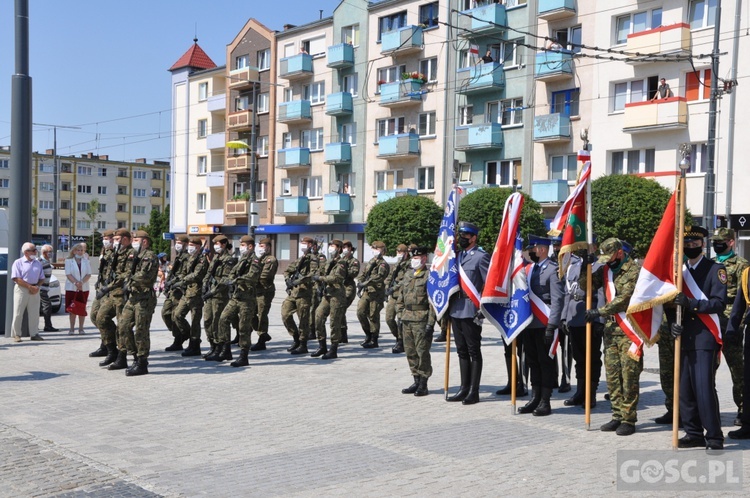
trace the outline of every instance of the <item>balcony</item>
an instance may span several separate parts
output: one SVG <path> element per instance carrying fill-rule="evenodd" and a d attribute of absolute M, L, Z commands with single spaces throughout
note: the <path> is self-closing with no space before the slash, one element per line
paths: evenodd
<path fill-rule="evenodd" d="M 226 138 L 225 132 L 221 132 L 209 134 L 206 138 L 206 147 L 208 150 L 225 149 Z"/>
<path fill-rule="evenodd" d="M 352 114 L 353 110 L 353 101 L 351 93 L 347 92 L 340 92 L 327 95 L 326 100 L 326 107 L 325 114 L 332 116 L 343 116 Z"/>
<path fill-rule="evenodd" d="M 117 211 L 116 214 L 116 220 L 121 221 L 128 221 L 129 219 L 129 213 L 126 211 Z"/>
<path fill-rule="evenodd" d="M 414 196 L 419 195 L 415 189 L 401 188 L 395 188 L 397 189 L 383 190 L 377 190 L 377 203 L 379 203 L 396 197 L 405 196 Z"/>
<path fill-rule="evenodd" d="M 350 164 L 352 160 L 351 153 L 351 147 L 350 143 L 341 142 L 339 143 L 330 143 L 325 145 L 324 159 L 324 163 L 329 164 Z"/>
<path fill-rule="evenodd" d="M 116 184 L 119 186 L 129 186 L 130 184 L 130 180 L 129 176 L 126 175 L 122 176 L 118 175 L 116 178 Z"/>
<path fill-rule="evenodd" d="M 390 83 L 384 83 L 380 85 L 380 106 L 393 108 L 398 107 L 414 105 L 421 103 L 423 94 L 427 93 L 423 88 L 423 82 L 418 80 L 409 79 Z"/>
<path fill-rule="evenodd" d="M 678 23 L 628 35 L 626 52 L 638 54 L 650 54 L 659 56 L 670 55 L 689 55 L 691 48 L 691 33 L 689 23 Z M 646 55 L 640 56 L 636 55 L 628 58 L 626 62 L 634 65 L 655 62 L 657 58 Z"/>
<path fill-rule="evenodd" d="M 534 142 L 543 143 L 558 143 L 569 142 L 571 138 L 571 128 L 570 117 L 559 113 L 553 113 L 546 115 L 537 115 L 534 119 L 534 131 L 533 138 Z"/>
<path fill-rule="evenodd" d="M 485 63 L 457 70 L 457 87 L 456 92 L 460 94 L 467 95 L 479 94 L 490 91 L 502 91 L 505 85 L 505 76 L 503 64 L 492 62 L 494 63 Z"/>
<path fill-rule="evenodd" d="M 327 60 L 327 67 L 339 69 L 350 67 L 354 65 L 354 47 L 350 44 L 345 43 L 328 47 Z"/>
<path fill-rule="evenodd" d="M 246 200 L 228 200 L 225 205 L 225 213 L 226 217 L 231 218 L 244 218 L 248 216 L 248 208 L 249 202 Z"/>
<path fill-rule="evenodd" d="M 162 203 L 162 198 L 157 196 L 157 197 L 152 196 L 150 199 L 152 207 L 153 206 L 161 206 L 163 202 Z"/>
<path fill-rule="evenodd" d="M 246 131 L 252 128 L 252 110 L 246 110 L 244 111 L 236 112 L 228 115 L 226 121 L 226 129 L 229 131 Z"/>
<path fill-rule="evenodd" d="M 207 110 L 210 112 L 221 112 L 225 111 L 226 107 L 226 94 L 222 93 L 208 97 L 207 102 Z"/>
<path fill-rule="evenodd" d="M 538 7 L 538 17 L 549 22 L 564 19 L 576 15 L 575 0 L 539 0 Z"/>
<path fill-rule="evenodd" d="M 226 171 L 237 174 L 250 173 L 252 168 L 252 152 L 246 152 L 241 154 L 231 155 L 226 157 Z"/>
<path fill-rule="evenodd" d="M 229 72 L 229 88 L 232 90 L 241 90 L 253 88 L 253 83 L 259 81 L 258 69 L 253 67 L 244 67 L 246 68 L 236 69 Z"/>
<path fill-rule="evenodd" d="M 625 104 L 623 133 L 640 133 L 666 130 L 685 129 L 688 124 L 688 111 L 686 97 L 672 97 L 665 99 Z"/>
<path fill-rule="evenodd" d="M 281 216 L 303 216 L 309 214 L 309 202 L 308 197 L 302 196 L 298 197 L 276 197 L 276 215 Z"/>
<path fill-rule="evenodd" d="M 224 179 L 224 171 L 216 171 L 214 172 L 208 172 L 205 176 L 206 187 L 211 188 L 224 187 L 225 184 Z"/>
<path fill-rule="evenodd" d="M 491 4 L 460 12 L 458 18 L 459 36 L 466 37 L 474 37 L 484 35 L 497 35 L 503 33 L 507 24 L 506 9 L 504 5 L 496 4 Z"/>
<path fill-rule="evenodd" d="M 119 203 L 129 203 L 130 201 L 130 196 L 127 194 L 116 194 L 116 202 Z"/>
<path fill-rule="evenodd" d="M 562 203 L 567 199 L 569 192 L 568 182 L 566 180 L 556 179 L 557 180 L 535 181 L 532 182 L 532 191 L 531 195 L 533 199 L 540 203 Z"/>
<path fill-rule="evenodd" d="M 573 72 L 573 53 L 564 50 L 558 51 L 545 51 L 536 53 L 536 72 L 535 76 L 536 80 L 548 82 L 571 79 Z"/>
<path fill-rule="evenodd" d="M 205 218 L 205 224 L 210 225 L 224 225 L 224 209 L 207 209 L 204 214 Z"/>
<path fill-rule="evenodd" d="M 303 123 L 311 121 L 312 117 L 311 112 L 311 104 L 309 100 L 296 100 L 294 101 L 286 102 L 279 105 L 277 117 L 277 122 L 282 123 L 294 124 L 295 123 Z"/>
<path fill-rule="evenodd" d="M 349 194 L 334 193 L 324 194 L 324 213 L 336 215 L 341 214 L 347 214 L 351 212 L 352 208 L 351 198 Z"/>
<path fill-rule="evenodd" d="M 310 156 L 310 148 L 289 148 L 287 149 L 282 149 L 277 151 L 277 158 L 276 167 L 284 169 L 309 167 L 311 165 Z"/>
<path fill-rule="evenodd" d="M 380 137 L 379 141 L 377 157 L 387 159 L 398 159 L 414 157 L 420 155 L 419 146 L 419 135 L 415 133 L 409 133 L 405 134 L 393 135 Z"/>
<path fill-rule="evenodd" d="M 412 25 L 381 34 L 381 55 L 392 55 L 413 53 L 422 51 L 423 47 L 423 32 L 421 27 Z"/>
<path fill-rule="evenodd" d="M 313 75 L 312 55 L 306 54 L 299 54 L 294 56 L 283 58 L 280 61 L 279 78 L 290 80 L 302 79 Z"/>
<path fill-rule="evenodd" d="M 503 145 L 502 125 L 498 123 L 485 123 L 483 124 L 476 124 L 456 127 L 455 132 L 455 149 L 464 151 L 501 149 Z"/>

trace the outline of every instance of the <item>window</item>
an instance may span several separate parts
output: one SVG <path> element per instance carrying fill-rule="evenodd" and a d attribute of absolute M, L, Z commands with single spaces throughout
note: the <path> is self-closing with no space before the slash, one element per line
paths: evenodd
<path fill-rule="evenodd" d="M 144 170 L 134 170 L 133 173 L 133 178 L 137 180 L 146 180 L 147 178 L 147 172 Z"/>
<path fill-rule="evenodd" d="M 391 190 L 402 186 L 402 170 L 395 170 L 393 171 L 375 171 L 375 181 L 376 191 Z"/>
<path fill-rule="evenodd" d="M 716 18 L 717 0 L 690 0 L 689 5 L 689 11 L 688 18 L 691 29 L 698 29 L 713 26 L 715 25 Z"/>
<path fill-rule="evenodd" d="M 268 92 L 258 93 L 258 113 L 265 113 L 269 112 L 270 106 L 270 97 Z"/>
<path fill-rule="evenodd" d="M 203 175 L 207 174 L 207 156 L 198 156 L 197 159 L 197 174 L 199 175 Z"/>
<path fill-rule="evenodd" d="M 77 192 L 81 194 L 91 194 L 92 190 L 91 185 L 78 185 L 77 188 Z"/>
<path fill-rule="evenodd" d="M 341 33 L 342 43 L 350 44 L 354 46 L 359 46 L 359 23 L 354 25 L 348 26 L 343 27 Z"/>
<path fill-rule="evenodd" d="M 42 218 L 38 218 L 38 226 L 41 228 L 51 228 L 53 225 L 53 220 L 51 219 Z"/>
<path fill-rule="evenodd" d="M 134 215 L 142 215 L 146 214 L 146 207 L 144 206 L 133 206 L 132 210 Z"/>
<path fill-rule="evenodd" d="M 136 197 L 146 197 L 146 189 L 140 189 L 136 188 L 134 189 L 133 190 L 133 196 Z"/>
<path fill-rule="evenodd" d="M 54 203 L 53 201 L 45 200 L 40 200 L 39 203 L 39 209 L 42 210 L 53 210 L 54 208 Z"/>
<path fill-rule="evenodd" d="M 123 228 L 127 228 L 127 222 L 125 221 L 119 221 L 118 219 L 117 226 L 118 229 Z"/>
<path fill-rule="evenodd" d="M 290 86 L 290 88 L 284 88 L 283 93 L 283 101 L 286 102 L 291 102 L 293 99 L 293 90 Z"/>
<path fill-rule="evenodd" d="M 338 193 L 347 194 L 354 196 L 355 194 L 355 173 L 338 173 L 337 176 Z"/>
<path fill-rule="evenodd" d="M 695 72 L 686 73 L 685 96 L 688 101 L 706 100 L 710 99 L 711 73 L 710 67 L 706 69 L 702 69 Z"/>
<path fill-rule="evenodd" d="M 271 63 L 271 52 L 270 48 L 268 49 L 261 50 L 257 52 L 257 66 L 259 70 L 266 70 L 270 69 Z"/>
<path fill-rule="evenodd" d="M 85 212 L 89 209 L 90 205 L 89 203 L 85 202 L 78 202 L 77 205 L 77 211 L 81 212 Z"/>
<path fill-rule="evenodd" d="M 107 204 L 101 203 L 99 203 L 98 206 L 98 212 L 101 213 L 106 213 L 107 211 Z"/>
<path fill-rule="evenodd" d="M 118 186 L 117 193 L 117 195 L 128 195 L 128 190 L 126 186 Z"/>
<path fill-rule="evenodd" d="M 294 43 L 288 43 L 284 45 L 283 56 L 284 58 L 289 57 L 290 57 L 296 54 L 295 45 Z"/>
<path fill-rule="evenodd" d="M 318 176 L 314 177 L 304 177 L 300 179 L 300 195 L 310 198 L 318 198 L 322 197 L 322 177 Z"/>
<path fill-rule="evenodd" d="M 207 119 L 200 119 L 202 120 L 198 120 L 198 138 L 205 138 L 207 135 Z"/>
<path fill-rule="evenodd" d="M 357 144 L 357 138 L 356 123 L 345 123 L 347 124 L 342 124 L 339 138 L 340 142 L 348 143 L 353 146 Z"/>
<path fill-rule="evenodd" d="M 354 97 L 358 97 L 358 74 L 356 73 L 343 76 L 342 91 L 350 93 Z"/>
<path fill-rule="evenodd" d="M 97 221 L 97 230 L 105 230 L 107 227 L 107 222 L 105 221 Z"/>
<path fill-rule="evenodd" d="M 628 103 L 640 102 L 648 100 L 649 96 L 654 94 L 658 86 L 658 76 L 653 76 L 646 79 L 642 79 L 619 83 L 614 83 L 614 90 L 612 99 L 612 112 L 620 111 L 624 110 L 625 104 Z"/>
<path fill-rule="evenodd" d="M 431 112 L 429 113 L 423 113 L 419 115 L 418 120 L 418 132 L 420 136 L 434 136 L 436 133 L 436 112 Z"/>
<path fill-rule="evenodd" d="M 151 197 L 161 197 L 161 189 L 159 188 L 153 188 L 151 191 Z"/>
<path fill-rule="evenodd" d="M 524 43 L 523 38 L 505 41 L 498 44 L 492 45 L 488 47 L 491 52 L 494 61 L 502 63 L 505 69 L 515 67 L 521 65 L 521 51 L 517 50 L 517 46 Z"/>
<path fill-rule="evenodd" d="M 403 134 L 405 130 L 405 121 L 403 117 L 396 117 L 392 118 L 388 118 L 377 120 L 378 140 L 380 137 L 401 134 Z"/>
<path fill-rule="evenodd" d="M 117 212 L 127 212 L 127 205 L 124 203 L 118 203 L 117 206 Z"/>
<path fill-rule="evenodd" d="M 552 98 L 551 113 L 559 113 L 566 116 L 579 116 L 580 89 L 576 88 L 558 92 L 552 92 Z"/>
<path fill-rule="evenodd" d="M 9 188 L 9 179 L 0 179 L 0 188 Z"/>
<path fill-rule="evenodd" d="M 39 169 L 40 173 L 54 173 L 54 165 L 52 164 L 40 164 Z"/>
<path fill-rule="evenodd" d="M 704 173 L 707 171 L 708 163 L 708 146 L 705 144 L 691 144 L 690 163 L 690 168 L 687 173 Z"/>
<path fill-rule="evenodd" d="M 107 168 L 99 167 L 98 170 L 98 176 L 101 177 L 106 177 L 107 175 Z"/>
<path fill-rule="evenodd" d="M 402 11 L 391 15 L 380 17 L 378 23 L 378 36 L 377 41 L 380 42 L 383 33 L 394 31 L 406 26 L 406 11 Z"/>
<path fill-rule="evenodd" d="M 378 82 L 377 80 L 378 88 L 378 93 L 380 90 L 379 85 L 386 83 L 396 82 L 401 80 L 401 75 L 406 72 L 406 65 L 401 65 L 399 66 L 394 66 L 383 68 L 378 69 Z"/>
<path fill-rule="evenodd" d="M 7 159 L 0 159 L 0 169 L 8 169 L 9 167 L 9 160 Z"/>
<path fill-rule="evenodd" d="M 465 126 L 473 123 L 473 108 L 472 104 L 467 106 L 459 106 L 459 122 L 461 126 Z"/>
<path fill-rule="evenodd" d="M 643 150 L 613 151 L 611 155 L 612 174 L 633 174 L 654 172 L 655 162 L 655 149 L 647 149 Z"/>
<path fill-rule="evenodd" d="M 0 207 L 8 207 L 9 205 L 9 198 L 5 197 L 0 197 Z"/>
<path fill-rule="evenodd" d="M 507 186 L 512 185 L 513 178 L 512 177 L 512 161 L 487 161 L 485 164 L 485 184 Z"/>
<path fill-rule="evenodd" d="M 615 19 L 615 44 L 623 44 L 627 43 L 627 35 L 644 31 L 661 26 L 662 9 L 658 8 L 650 11 L 643 11 L 620 16 Z"/>
<path fill-rule="evenodd" d="M 207 195 L 204 193 L 200 193 L 198 194 L 197 195 L 197 211 L 199 212 L 203 212 L 206 210 L 207 200 Z"/>
<path fill-rule="evenodd" d="M 282 135 L 282 149 L 288 149 L 292 147 L 292 140 L 291 133 L 289 132 L 283 132 Z"/>
<path fill-rule="evenodd" d="M 438 1 L 423 5 L 419 6 L 419 24 L 423 25 L 428 28 L 438 27 L 439 23 L 439 3 Z"/>
<path fill-rule="evenodd" d="M 234 182 L 233 185 L 233 194 L 234 196 L 238 196 L 242 195 L 245 191 L 246 186 L 245 182 Z"/>
<path fill-rule="evenodd" d="M 140 230 L 145 227 L 146 224 L 143 222 L 134 222 L 132 225 L 132 229 L 133 231 L 138 230 Z"/>
<path fill-rule="evenodd" d="M 457 52 L 457 69 L 463 69 L 472 66 L 471 56 L 468 49 L 462 49 Z"/>
<path fill-rule="evenodd" d="M 127 168 L 118 168 L 118 174 L 117 176 L 121 178 L 127 178 L 128 176 L 128 172 Z"/>
<path fill-rule="evenodd" d="M 420 68 L 419 72 L 423 74 L 427 77 L 428 82 L 433 82 L 437 81 L 438 70 L 437 65 L 437 57 L 426 59 L 420 61 L 419 69 Z"/>
<path fill-rule="evenodd" d="M 309 130 L 302 130 L 300 133 L 300 147 L 305 147 L 310 149 L 310 151 L 316 151 L 323 150 L 323 131 L 322 127 L 317 129 Z"/>
<path fill-rule="evenodd" d="M 434 191 L 435 169 L 434 167 L 421 167 L 417 169 L 417 191 Z"/>
<path fill-rule="evenodd" d="M 40 182 L 39 185 L 39 189 L 42 191 L 48 191 L 53 192 L 54 190 L 54 183 L 52 182 Z"/>
<path fill-rule="evenodd" d="M 234 68 L 237 69 L 242 69 L 249 66 L 249 58 L 247 54 L 243 55 L 242 55 L 235 57 L 235 63 Z"/>
<path fill-rule="evenodd" d="M 72 165 L 69 163 L 62 163 L 61 166 L 61 173 L 72 173 Z"/>
<path fill-rule="evenodd" d="M 302 49 L 306 51 L 310 55 L 314 57 L 316 56 L 325 55 L 327 47 L 326 45 L 325 36 L 320 36 L 315 38 L 308 40 L 302 42 Z"/>
<path fill-rule="evenodd" d="M 311 104 L 317 104 L 325 102 L 325 84 L 324 80 L 319 82 L 315 82 L 310 85 L 305 85 L 304 87 L 303 100 L 310 100 Z"/>
<path fill-rule="evenodd" d="M 207 100 L 208 94 L 208 82 L 200 82 L 198 86 L 198 99 L 199 101 L 203 101 Z"/>
<path fill-rule="evenodd" d="M 160 171 L 152 171 L 152 180 L 161 180 L 162 178 L 162 172 Z"/>
<path fill-rule="evenodd" d="M 571 182 L 576 180 L 578 167 L 577 155 L 567 155 L 565 156 L 553 156 L 551 159 L 551 179 L 562 179 Z"/>
<path fill-rule="evenodd" d="M 258 138 L 257 148 L 260 157 L 268 157 L 269 153 L 269 136 L 262 136 Z"/>
<path fill-rule="evenodd" d="M 244 95 L 241 95 L 235 98 L 234 103 L 234 111 L 239 112 L 248 110 L 250 106 L 250 97 L 249 93 Z"/>
<path fill-rule="evenodd" d="M 459 166 L 459 183 L 470 182 L 471 180 L 471 163 L 460 163 Z"/>
<path fill-rule="evenodd" d="M 289 178 L 285 178 L 281 179 L 281 195 L 284 196 L 290 196 L 291 194 L 291 179 Z"/>
<path fill-rule="evenodd" d="M 504 100 L 500 102 L 502 114 L 501 119 L 501 124 L 504 126 L 522 125 L 523 109 L 523 103 L 521 98 Z"/>
<path fill-rule="evenodd" d="M 574 53 L 580 53 L 582 41 L 582 29 L 580 25 L 555 31 L 553 37 L 561 46 Z"/>
<path fill-rule="evenodd" d="M 61 218 L 59 221 L 59 227 L 62 228 L 69 228 L 70 226 L 70 219 L 68 218 Z"/>
<path fill-rule="evenodd" d="M 87 166 L 78 166 L 77 170 L 78 174 L 78 175 L 91 176 L 92 176 L 92 168 Z"/>
<path fill-rule="evenodd" d="M 62 182 L 61 186 L 61 190 L 64 191 L 71 191 L 71 183 L 69 182 Z"/>
<path fill-rule="evenodd" d="M 267 201 L 267 181 L 256 181 L 256 201 Z"/>
<path fill-rule="evenodd" d="M 60 203 L 60 209 L 70 209 L 70 200 L 61 200 Z"/>

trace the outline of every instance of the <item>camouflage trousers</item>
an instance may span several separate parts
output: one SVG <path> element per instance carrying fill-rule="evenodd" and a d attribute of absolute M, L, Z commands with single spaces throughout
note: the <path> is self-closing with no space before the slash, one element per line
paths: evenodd
<path fill-rule="evenodd" d="M 293 338 L 298 339 L 306 340 L 309 334 L 310 318 L 310 297 L 298 297 L 288 296 L 282 304 L 281 313 L 282 321 L 288 332 Z M 299 321 L 299 328 L 294 320 L 294 313 L 297 313 Z"/>
<path fill-rule="evenodd" d="M 229 300 L 226 306 L 221 313 L 219 321 L 218 334 L 218 343 L 226 343 L 231 341 L 231 326 L 236 320 L 238 323 L 239 345 L 241 349 L 247 349 L 251 347 L 252 319 L 256 314 L 256 308 L 257 306 L 255 296 L 251 296 L 246 299 L 242 298 L 238 299 L 233 298 Z"/>
<path fill-rule="evenodd" d="M 661 386 L 665 396 L 665 407 L 670 413 L 673 409 L 674 381 L 674 340 L 667 326 L 663 325 L 659 331 L 660 336 L 657 342 L 658 348 L 660 379 Z"/>
<path fill-rule="evenodd" d="M 331 344 L 338 344 L 341 340 L 341 329 L 344 316 L 346 310 L 345 305 L 345 296 L 325 296 L 317 308 L 315 320 L 317 337 L 319 341 L 326 341 L 326 320 L 330 314 Z"/>
<path fill-rule="evenodd" d="M 360 299 L 357 308 L 357 316 L 364 332 L 371 334 L 373 338 L 378 338 L 380 329 L 380 313 L 383 307 L 383 296 L 375 295 L 365 292 Z"/>
<path fill-rule="evenodd" d="M 135 298 L 131 298 L 124 306 L 122 313 L 118 322 L 117 332 L 118 338 L 117 343 L 119 352 L 134 353 L 141 357 L 148 357 L 150 350 L 150 326 L 152 318 L 156 305 L 156 297 L 154 292 L 150 291 L 148 294 Z"/>
<path fill-rule="evenodd" d="M 637 422 L 637 408 L 639 397 L 639 378 L 644 365 L 642 357 L 636 360 L 629 355 L 628 351 L 632 343 L 628 337 L 624 335 L 605 333 L 604 340 L 605 357 L 604 359 L 608 391 L 612 408 L 612 419 L 633 425 Z"/>
<path fill-rule="evenodd" d="M 204 327 L 207 339 L 211 344 L 218 343 L 219 341 L 219 324 L 221 315 L 224 308 L 226 307 L 228 300 L 221 298 L 214 297 L 209 299 L 204 303 L 203 312 Z"/>
<path fill-rule="evenodd" d="M 176 328 L 179 332 L 179 336 L 182 341 L 189 339 L 196 340 L 200 340 L 201 334 L 201 322 L 203 314 L 203 302 L 200 296 L 189 297 L 185 295 L 180 300 L 173 313 L 173 317 Z M 186 318 L 188 313 L 191 313 L 191 323 Z"/>
<path fill-rule="evenodd" d="M 93 325 L 97 327 L 97 318 L 98 314 L 101 304 L 101 300 L 95 298 L 90 309 L 89 314 L 90 320 Z M 100 331 L 101 338 L 102 342 L 106 344 L 104 334 Z"/>
<path fill-rule="evenodd" d="M 269 324 L 268 317 L 273 299 L 275 295 L 275 288 L 271 288 L 264 293 L 256 295 L 256 304 L 257 314 L 255 320 L 253 320 L 253 328 L 257 331 L 258 335 L 268 332 Z"/>
<path fill-rule="evenodd" d="M 175 339 L 181 339 L 181 334 L 179 328 L 176 326 L 174 313 L 180 301 L 178 291 L 174 290 L 170 291 L 163 304 L 161 315 L 165 325 Z"/>
<path fill-rule="evenodd" d="M 743 375 L 744 369 L 744 359 L 743 342 L 740 340 L 736 342 L 724 341 L 723 345 L 722 352 L 731 375 L 733 399 L 739 412 L 743 412 L 743 395 L 744 379 Z M 728 322 L 724 315 L 720 315 L 720 321 L 722 334 L 725 334 L 727 328 Z"/>
<path fill-rule="evenodd" d="M 397 299 L 392 296 L 388 298 L 388 300 L 385 306 L 385 317 L 386 323 L 392 334 L 396 339 L 403 338 L 399 336 L 399 330 L 397 322 L 397 318 L 400 314 L 397 309 Z"/>
<path fill-rule="evenodd" d="M 356 295 L 356 285 L 349 285 L 345 287 L 345 302 L 344 315 L 342 319 L 342 334 L 347 334 L 348 338 L 348 326 L 346 316 L 346 312 L 349 308 L 353 302 Z"/>
<path fill-rule="evenodd" d="M 96 321 L 95 325 L 99 328 L 102 340 L 106 344 L 116 344 L 117 340 L 117 326 L 114 321 L 115 317 L 119 319 L 125 304 L 123 295 L 108 295 L 101 299 L 99 307 L 96 314 Z"/>
<path fill-rule="evenodd" d="M 434 334 L 426 332 L 427 321 L 419 322 L 403 321 L 403 340 L 405 352 L 412 376 L 416 376 L 428 378 L 432 375 L 432 371 L 430 350 Z"/>
<path fill-rule="evenodd" d="M 309 331 L 313 331 L 313 332 L 317 330 L 316 323 L 316 315 L 318 307 L 321 303 L 321 299 L 318 293 L 318 286 L 317 284 L 313 286 L 312 294 L 310 302 L 309 317 Z"/>

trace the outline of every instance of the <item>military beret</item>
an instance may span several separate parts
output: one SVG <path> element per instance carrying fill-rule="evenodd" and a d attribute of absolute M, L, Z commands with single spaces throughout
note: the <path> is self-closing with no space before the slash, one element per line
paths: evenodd
<path fill-rule="evenodd" d="M 259 241 L 259 245 L 260 244 L 268 245 L 272 243 L 272 241 L 270 238 L 266 237 Z"/>
<path fill-rule="evenodd" d="M 228 243 L 228 238 L 224 235 L 216 235 L 212 240 L 212 242 L 217 243 Z"/>
<path fill-rule="evenodd" d="M 188 243 L 189 241 L 189 237 L 186 235 L 180 235 L 176 237 L 176 241 L 183 243 Z"/>
<path fill-rule="evenodd" d="M 385 246 L 384 242 L 380 241 L 375 241 L 370 244 L 372 248 L 376 248 L 385 249 L 386 246 Z"/>
<path fill-rule="evenodd" d="M 685 225 L 684 240 L 699 240 L 708 237 L 708 231 L 704 227 L 696 225 L 691 226 Z"/>
<path fill-rule="evenodd" d="M 355 248 L 350 240 L 343 240 L 342 243 L 343 247 L 348 247 L 354 251 L 357 249 Z"/>
<path fill-rule="evenodd" d="M 725 241 L 734 240 L 736 235 L 734 230 L 730 228 L 723 227 L 716 230 L 710 240 L 718 241 L 725 240 Z"/>
<path fill-rule="evenodd" d="M 410 249 L 404 244 L 399 244 L 396 249 L 398 253 L 399 252 L 406 252 Z"/>
<path fill-rule="evenodd" d="M 114 232 L 114 236 L 118 236 L 122 237 L 131 238 L 131 232 L 126 229 L 119 229 Z"/>
<path fill-rule="evenodd" d="M 116 230 L 109 229 L 102 232 L 102 237 L 106 238 L 110 238 L 114 235 L 115 231 Z"/>
<path fill-rule="evenodd" d="M 305 237 L 300 241 L 303 243 L 311 244 L 315 243 L 315 240 L 313 238 L 309 237 Z"/>
<path fill-rule="evenodd" d="M 143 230 L 138 230 L 132 233 L 132 238 L 148 238 L 150 239 L 151 237 L 149 233 Z"/>
<path fill-rule="evenodd" d="M 458 231 L 471 234 L 478 235 L 479 229 L 475 224 L 465 221 L 461 221 L 458 225 Z"/>
<path fill-rule="evenodd" d="M 196 236 L 194 236 L 189 238 L 189 243 L 198 245 L 202 245 L 203 243 L 203 242 L 200 237 Z"/>
<path fill-rule="evenodd" d="M 430 251 L 429 247 L 420 246 L 416 247 L 411 250 L 411 255 L 412 257 L 417 256 L 428 255 Z"/>
<path fill-rule="evenodd" d="M 241 243 L 252 244 L 254 245 L 255 243 L 254 238 L 248 235 L 246 235 L 242 237 L 241 236 L 240 241 Z"/>
<path fill-rule="evenodd" d="M 623 242 L 616 238 L 607 238 L 600 246 L 599 251 L 600 255 L 598 259 L 599 263 L 607 263 L 616 252 L 623 248 Z"/>
<path fill-rule="evenodd" d="M 343 247 L 343 243 L 341 240 L 337 239 L 332 239 L 329 243 L 329 245 L 336 245 L 339 249 Z"/>

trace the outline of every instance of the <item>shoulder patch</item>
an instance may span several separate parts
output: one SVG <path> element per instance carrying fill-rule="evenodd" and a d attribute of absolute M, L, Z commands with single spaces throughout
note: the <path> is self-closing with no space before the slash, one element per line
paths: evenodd
<path fill-rule="evenodd" d="M 728 279 L 727 278 L 727 274 L 725 269 L 721 267 L 718 271 L 718 277 L 720 281 L 722 284 L 726 284 Z"/>

